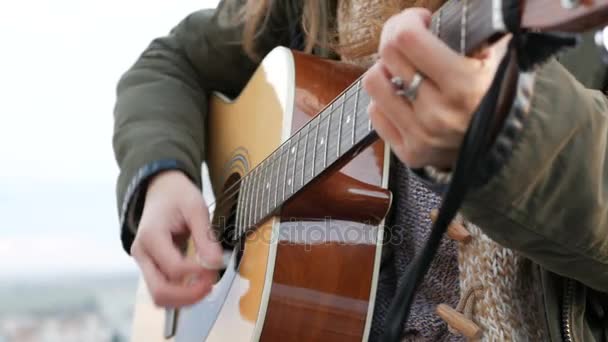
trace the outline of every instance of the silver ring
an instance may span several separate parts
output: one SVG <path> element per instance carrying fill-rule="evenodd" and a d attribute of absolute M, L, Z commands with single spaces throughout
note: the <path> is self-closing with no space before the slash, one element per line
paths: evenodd
<path fill-rule="evenodd" d="M 391 82 L 397 91 L 402 90 L 403 90 L 404 86 L 404 82 L 402 78 L 398 76 L 395 76 L 391 78 Z"/>
<path fill-rule="evenodd" d="M 398 95 L 404 97 L 411 102 L 412 102 L 416 99 L 419 88 L 423 82 L 424 78 L 419 72 L 416 72 L 407 88 L 403 88 L 403 80 L 398 77 L 394 77 L 390 80 L 395 86 L 397 88 L 396 93 Z M 401 87 L 397 86 L 396 78 L 401 81 Z"/>

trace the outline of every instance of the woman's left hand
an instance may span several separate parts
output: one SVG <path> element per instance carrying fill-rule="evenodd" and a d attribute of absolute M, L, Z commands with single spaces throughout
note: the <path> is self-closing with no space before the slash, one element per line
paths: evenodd
<path fill-rule="evenodd" d="M 379 50 L 379 59 L 364 77 L 363 82 L 365 88 L 372 100 L 368 108 L 373 126 L 381 138 L 388 142 L 399 159 L 411 168 L 418 168 L 429 165 L 445 169 L 451 168 L 456 160 L 459 148 L 474 111 L 487 91 L 506 48 L 508 40 L 504 39 L 480 52 L 473 58 L 462 56 L 452 50 L 429 31 L 431 15 L 426 9 L 408 9 L 389 19 L 383 27 Z M 391 79 L 396 75 L 403 80 L 404 88 L 408 87 L 416 72 L 425 76 L 412 102 L 397 93 Z"/>

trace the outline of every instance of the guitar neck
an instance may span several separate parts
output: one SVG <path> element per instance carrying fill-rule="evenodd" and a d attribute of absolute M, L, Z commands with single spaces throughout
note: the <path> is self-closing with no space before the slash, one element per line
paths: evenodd
<path fill-rule="evenodd" d="M 236 223 L 238 237 L 278 209 L 296 193 L 344 158 L 352 158 L 358 151 L 374 142 L 377 138 L 367 112 L 370 97 L 361 86 L 360 77 L 329 105 L 243 178 L 239 196 Z M 464 54 L 470 54 L 486 42 L 507 32 L 504 16 L 505 2 L 515 3 L 508 0 L 451 0 L 446 3 L 432 15 L 430 29 L 435 35 L 454 50 Z M 527 0 L 524 6 L 523 26 L 527 27 L 548 28 L 555 28 L 560 26 L 545 19 L 538 19 L 539 4 L 548 2 L 543 0 Z M 585 9 L 577 9 L 570 11 L 550 5 L 551 12 L 562 19 L 561 24 L 571 28 L 573 24 L 580 23 L 585 14 Z M 595 18 L 608 14 L 608 0 L 599 0 L 589 8 L 596 9 L 592 14 Z M 552 4 L 558 0 L 550 0 Z M 531 14 L 526 14 L 527 8 Z"/>
<path fill-rule="evenodd" d="M 237 220 L 237 227 L 241 233 L 272 213 L 294 195 L 341 159 L 356 153 L 360 147 L 368 146 L 374 141 L 376 136 L 368 116 L 367 109 L 370 99 L 361 86 L 361 79 L 358 79 L 329 105 L 243 178 L 238 203 Z"/>

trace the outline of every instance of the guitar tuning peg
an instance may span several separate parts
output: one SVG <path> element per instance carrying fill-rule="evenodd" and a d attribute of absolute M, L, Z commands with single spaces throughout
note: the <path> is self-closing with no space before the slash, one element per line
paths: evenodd
<path fill-rule="evenodd" d="M 596 46 L 598 47 L 600 51 L 600 55 L 604 63 L 608 64 L 608 26 L 607 26 L 602 29 L 596 32 L 594 37 Z"/>

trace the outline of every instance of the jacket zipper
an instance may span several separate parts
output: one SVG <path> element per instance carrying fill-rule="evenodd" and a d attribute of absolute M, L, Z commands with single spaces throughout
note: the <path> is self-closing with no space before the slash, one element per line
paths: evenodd
<path fill-rule="evenodd" d="M 570 318 L 571 314 L 572 303 L 574 294 L 575 282 L 571 279 L 566 279 L 564 289 L 564 294 L 562 304 L 561 320 L 562 326 L 562 330 L 563 340 L 566 342 L 573 342 L 572 325 Z"/>

